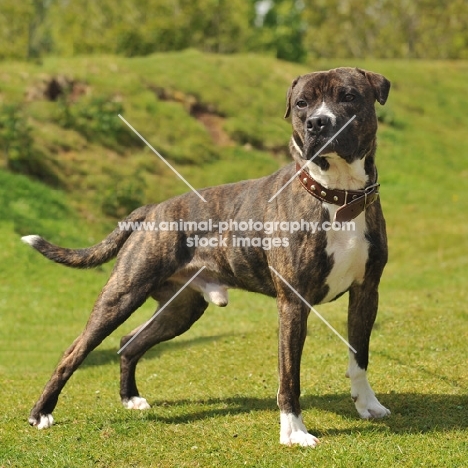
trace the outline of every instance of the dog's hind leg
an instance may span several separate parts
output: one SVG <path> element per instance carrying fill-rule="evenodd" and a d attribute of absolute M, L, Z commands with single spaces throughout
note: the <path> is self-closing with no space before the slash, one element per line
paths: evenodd
<path fill-rule="evenodd" d="M 150 407 L 145 398 L 140 397 L 136 382 L 135 374 L 137 363 L 147 350 L 160 342 L 167 341 L 185 332 L 202 316 L 208 305 L 201 293 L 188 288 L 184 289 L 177 297 L 168 304 L 159 315 L 158 311 L 170 301 L 176 292 L 181 288 L 181 284 L 168 283 L 154 296 L 159 302 L 159 306 L 156 312 L 157 316 L 142 331 L 140 326 L 121 339 L 122 348 L 120 365 L 121 371 L 121 381 L 120 394 L 123 405 L 130 409 L 146 409 Z M 132 338 L 138 333 L 136 337 Z"/>
<path fill-rule="evenodd" d="M 348 339 L 350 344 L 357 352 L 349 351 L 349 364 L 346 376 L 350 378 L 351 382 L 351 395 L 360 416 L 365 419 L 376 418 L 380 418 L 389 415 L 390 411 L 381 404 L 376 397 L 368 381 L 367 376 L 369 345 L 370 337 L 373 325 L 376 317 L 378 304 L 378 294 L 377 290 L 369 291 L 364 289 L 364 286 L 357 285 L 350 289 L 348 320 Z"/>
<path fill-rule="evenodd" d="M 120 325 L 139 307 L 144 303 L 154 287 L 154 265 L 148 265 L 138 268 L 134 265 L 130 266 L 123 258 L 116 265 L 110 278 L 97 300 L 84 331 L 80 335 L 63 355 L 52 376 L 46 385 L 41 396 L 31 411 L 29 419 L 30 424 L 40 429 L 51 427 L 53 422 L 52 413 L 57 403 L 59 395 L 68 380 L 90 352 L 95 348 L 113 331 Z"/>

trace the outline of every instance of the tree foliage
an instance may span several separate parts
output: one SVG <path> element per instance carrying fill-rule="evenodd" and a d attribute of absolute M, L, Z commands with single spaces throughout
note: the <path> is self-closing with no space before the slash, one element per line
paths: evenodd
<path fill-rule="evenodd" d="M 49 55 L 69 56 L 83 54 L 120 54 L 128 56 L 144 55 L 160 51 L 179 50 L 191 47 L 215 53 L 254 52 L 268 53 L 282 59 L 299 62 L 318 57 L 440 58 L 449 59 L 468 58 L 468 0 L 321 0 L 122 0 L 118 2 L 110 0 L 2 0 L 0 6 L 0 58 L 31 58 Z"/>
<path fill-rule="evenodd" d="M 308 53 L 314 57 L 356 57 L 449 59 L 468 58 L 468 0 L 453 0 L 449 2 L 439 0 L 305 0 L 304 17 L 308 26 L 305 42 Z"/>

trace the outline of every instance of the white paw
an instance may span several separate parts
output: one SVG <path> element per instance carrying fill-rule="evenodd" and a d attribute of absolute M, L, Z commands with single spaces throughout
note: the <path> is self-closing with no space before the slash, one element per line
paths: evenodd
<path fill-rule="evenodd" d="M 39 421 L 35 418 L 29 418 L 29 421 L 30 425 L 37 427 L 38 430 L 50 428 L 53 425 L 54 421 L 52 414 L 48 414 L 46 415 L 41 415 Z"/>
<path fill-rule="evenodd" d="M 299 445 L 305 447 L 314 447 L 319 443 L 319 439 L 308 433 L 306 428 L 302 421 L 302 415 L 296 416 L 290 413 L 281 413 L 280 418 L 281 422 L 280 437 L 280 444 L 291 446 L 292 445 Z"/>
<path fill-rule="evenodd" d="M 127 408 L 128 409 L 136 409 L 141 410 L 150 409 L 151 407 L 148 403 L 146 399 L 141 397 L 132 397 L 132 398 L 125 400 L 122 401 L 123 406 Z"/>
<path fill-rule="evenodd" d="M 316 447 L 319 442 L 319 439 L 309 433 L 305 433 L 301 431 L 295 431 L 290 436 L 289 442 L 286 443 L 286 445 L 299 445 L 303 447 Z"/>
<path fill-rule="evenodd" d="M 371 390 L 370 393 L 357 395 L 352 397 L 355 402 L 356 408 L 361 418 L 366 419 L 373 419 L 382 418 L 391 414 L 390 410 L 380 404 L 380 403 Z"/>
<path fill-rule="evenodd" d="M 351 396 L 355 404 L 357 410 L 361 418 L 366 419 L 381 418 L 391 414 L 389 410 L 379 403 L 368 381 L 366 371 L 358 366 L 354 354 L 350 352 L 350 360 L 348 370 L 346 374 L 351 380 Z"/>

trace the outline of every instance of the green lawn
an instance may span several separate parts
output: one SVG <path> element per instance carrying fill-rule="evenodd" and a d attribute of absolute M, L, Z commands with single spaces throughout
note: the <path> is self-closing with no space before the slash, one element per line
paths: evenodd
<path fill-rule="evenodd" d="M 277 387 L 276 360 L 277 320 L 274 299 L 233 291 L 227 309 L 210 306 L 203 318 L 186 334 L 149 352 L 138 368 L 139 389 L 154 407 L 146 412 L 125 411 L 118 398 L 118 351 L 120 337 L 150 316 L 155 303 L 148 303 L 92 353 L 64 389 L 54 415 L 56 423 L 49 431 L 38 431 L 27 424 L 28 413 L 64 350 L 83 328 L 94 301 L 109 274 L 112 265 L 89 271 L 78 271 L 54 265 L 20 242 L 20 235 L 38 233 L 64 245 L 81 246 L 96 242 L 110 225 L 110 219 L 100 217 L 100 180 L 109 190 L 106 167 L 122 175 L 128 162 L 130 175 L 139 167 L 147 183 L 145 201 L 186 189 L 153 158 L 153 169 L 144 162 L 152 156 L 140 147 L 129 147 L 123 156 L 98 142 L 44 120 L 45 102 L 25 106 L 34 128 L 35 145 L 63 164 L 57 169 L 68 185 L 58 189 L 0 169 L 0 377 L 4 410 L 0 418 L 0 467 L 128 467 L 209 467 L 213 466 L 290 467 L 464 467 L 468 465 L 468 374 L 466 363 L 468 333 L 467 293 L 468 275 L 468 224 L 466 220 L 468 183 L 467 94 L 468 62 L 359 62 L 359 66 L 384 73 L 393 83 L 387 107 L 381 108 L 378 161 L 382 198 L 388 226 L 391 257 L 381 284 L 380 310 L 371 344 L 370 381 L 381 402 L 393 412 L 387 420 L 363 421 L 357 417 L 346 380 L 347 352 L 343 344 L 312 314 L 302 364 L 303 415 L 308 429 L 323 441 L 316 449 L 279 446 L 279 416 L 275 400 Z M 47 60 L 43 70 L 107 70 L 111 62 L 128 72 L 115 82 L 132 119 L 148 130 L 159 111 L 145 115 L 146 94 L 138 96 L 136 84 L 158 77 L 159 82 L 216 104 L 225 118 L 226 131 L 236 141 L 235 146 L 219 148 L 201 130 L 197 138 L 212 151 L 213 160 L 173 162 L 196 187 L 270 173 L 285 160 L 268 151 L 281 143 L 271 136 L 277 118 L 281 138 L 287 137 L 281 115 L 289 79 L 309 69 L 251 56 L 229 57 L 205 56 L 192 51 L 140 59 L 91 59 Z M 26 68 L 30 82 L 39 71 L 37 65 L 5 64 L 10 81 L 3 80 L 0 91 L 19 99 L 21 74 Z M 346 297 L 318 309 L 329 322 L 345 335 Z M 112 73 L 94 73 L 86 79 L 108 91 Z M 249 119 L 257 117 L 263 140 L 254 149 L 244 144 L 256 133 Z M 337 61 L 319 61 L 309 68 L 318 69 L 350 64 Z M 256 93 L 252 85 L 271 75 L 263 93 Z M 102 151 L 92 166 L 91 151 Z M 182 146 L 175 156 L 191 154 Z M 52 138 L 60 139 L 59 150 L 52 146 Z M 155 101 L 155 107 L 179 104 Z M 75 146 L 66 152 L 61 145 L 67 142 Z M 163 134 L 170 150 L 170 133 Z M 83 189 L 89 181 L 90 195 Z"/>

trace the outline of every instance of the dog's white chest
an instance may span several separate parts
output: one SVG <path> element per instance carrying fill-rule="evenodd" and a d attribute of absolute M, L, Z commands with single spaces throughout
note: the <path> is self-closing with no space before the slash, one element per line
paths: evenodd
<path fill-rule="evenodd" d="M 363 212 L 349 223 L 347 227 L 344 223 L 340 229 L 332 227 L 327 233 L 327 244 L 326 251 L 329 257 L 333 257 L 333 267 L 326 280 L 329 290 L 322 303 L 329 302 L 347 290 L 354 282 L 358 283 L 363 282 L 368 254 L 368 242 L 365 237 L 365 213 Z M 331 154 L 326 156 L 329 164 L 328 170 L 322 170 L 316 165 L 309 163 L 307 167 L 312 177 L 324 186 L 344 190 L 359 190 L 369 181 L 364 166 L 364 159 L 357 160 L 349 164 L 336 154 Z M 330 214 L 330 220 L 333 220 L 336 212 L 339 207 L 335 205 L 324 203 Z"/>
<path fill-rule="evenodd" d="M 347 226 L 343 225 L 341 230 L 336 230 L 332 229 L 327 232 L 327 246 L 326 251 L 329 256 L 333 258 L 333 266 L 326 280 L 329 290 L 322 303 L 329 302 L 345 291 L 355 282 L 359 283 L 363 281 L 365 272 L 365 268 L 368 256 L 368 242 L 365 237 L 365 214 L 361 213 L 358 217 L 353 220 L 354 223 Z M 337 208 L 336 206 L 328 205 L 331 219 L 332 219 Z"/>

